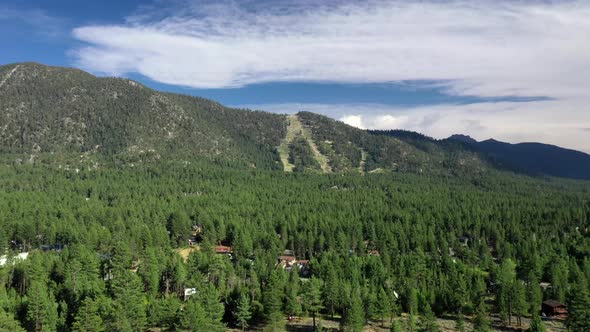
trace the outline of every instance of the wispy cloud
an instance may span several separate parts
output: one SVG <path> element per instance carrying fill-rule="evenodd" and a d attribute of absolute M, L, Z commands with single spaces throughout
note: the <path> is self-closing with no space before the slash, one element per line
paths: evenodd
<path fill-rule="evenodd" d="M 48 36 L 56 36 L 64 32 L 65 25 L 63 19 L 53 16 L 38 8 L 28 9 L 20 9 L 4 7 L 0 6 L 0 22 L 5 21 L 18 22 L 34 28 L 37 33 Z"/>
<path fill-rule="evenodd" d="M 410 81 L 426 81 L 441 87 L 449 94 L 486 97 L 509 96 L 520 97 L 543 96 L 549 99 L 515 103 L 481 103 L 469 105 L 443 105 L 403 110 L 381 105 L 298 105 L 305 108 L 340 118 L 360 127 L 388 129 L 398 127 L 421 131 L 439 138 L 462 131 L 480 138 L 495 137 L 512 141 L 537 140 L 574 147 L 590 152 L 588 132 L 578 128 L 590 126 L 590 42 L 590 1 L 387 1 L 306 1 L 284 1 L 261 2 L 257 1 L 175 1 L 175 6 L 145 7 L 121 25 L 79 27 L 73 31 L 74 36 L 87 45 L 74 51 L 79 66 L 98 73 L 115 74 L 138 73 L 159 82 L 196 88 L 238 87 L 255 83 L 283 81 L 314 82 L 379 83 Z"/>
<path fill-rule="evenodd" d="M 363 3 L 335 1 L 317 7 L 317 2 L 305 1 L 296 7 L 271 5 L 262 8 L 226 3 L 194 2 L 132 17 L 128 24 L 116 26 L 88 26 L 75 29 L 74 36 L 89 45 L 77 50 L 79 65 L 91 70 L 111 74 L 138 72 L 160 82 L 200 88 L 232 87 L 261 82 L 288 81 L 385 82 L 407 80 L 449 80 L 449 89 L 452 93 L 492 96 L 504 95 L 561 97 L 588 93 L 590 71 L 590 44 L 586 41 L 590 32 L 590 5 L 587 1 L 548 3 L 483 1 L 478 3 L 464 1 L 438 2 L 371 1 Z"/>

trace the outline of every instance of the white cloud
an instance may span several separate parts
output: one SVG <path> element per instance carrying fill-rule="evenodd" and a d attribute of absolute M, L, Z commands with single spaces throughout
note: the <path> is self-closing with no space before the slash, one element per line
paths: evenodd
<path fill-rule="evenodd" d="M 363 129 L 367 129 L 365 125 L 363 123 L 363 116 L 361 115 L 346 115 L 342 117 L 341 116 L 340 121 L 341 121 L 351 126 L 352 126 Z"/>
<path fill-rule="evenodd" d="M 590 132 L 579 128 L 590 128 L 590 19 L 590 2 L 586 1 L 376 1 L 351 2 L 333 1 L 320 2 L 307 0 L 294 7 L 282 0 L 277 8 L 274 1 L 249 10 L 233 1 L 220 4 L 190 1 L 162 10 L 147 9 L 129 18 L 125 24 L 116 26 L 84 26 L 73 30 L 74 37 L 88 44 L 75 50 L 78 64 L 87 70 L 109 74 L 139 73 L 159 82 L 198 88 L 237 87 L 254 83 L 283 81 L 375 83 L 408 80 L 443 81 L 450 94 L 484 96 L 546 96 L 553 100 L 515 103 L 484 103 L 468 105 L 442 105 L 404 110 L 381 105 L 302 105 L 308 109 L 340 118 L 358 127 L 386 129 L 399 127 L 422 132 L 437 137 L 444 137 L 454 133 L 466 133 L 480 139 L 492 137 L 509 141 L 542 141 L 590 151 Z M 266 105 L 268 110 L 287 105 Z"/>
<path fill-rule="evenodd" d="M 583 1 L 546 4 L 482 1 L 477 3 L 464 1 L 440 2 L 366 1 L 306 9 L 275 11 L 271 2 L 266 10 L 248 11 L 236 5 L 181 6 L 175 10 L 169 8 L 166 16 L 157 20 L 146 14 L 132 18 L 128 24 L 117 26 L 84 26 L 74 30 L 74 36 L 90 45 L 77 50 L 78 62 L 86 69 L 111 74 L 138 72 L 160 82 L 200 88 L 234 87 L 259 82 L 280 81 L 388 82 L 403 80 L 454 80 L 450 87 L 454 93 L 492 96 L 503 95 L 546 95 L 561 97 L 584 94 L 588 92 L 590 72 L 590 19 L 590 3 Z"/>

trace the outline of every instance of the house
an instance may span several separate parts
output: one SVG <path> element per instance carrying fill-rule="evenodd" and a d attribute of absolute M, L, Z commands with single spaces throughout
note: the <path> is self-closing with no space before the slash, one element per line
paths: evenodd
<path fill-rule="evenodd" d="M 195 245 L 202 240 L 201 235 L 203 233 L 203 229 L 201 226 L 197 225 L 194 225 L 193 224 L 190 238 L 188 239 L 188 243 L 189 247 L 191 247 Z"/>
<path fill-rule="evenodd" d="M 62 244 L 51 244 L 47 245 L 41 245 L 40 248 L 43 252 L 50 251 L 61 252 L 66 247 Z"/>
<path fill-rule="evenodd" d="M 290 270 L 292 266 L 294 266 L 297 262 L 297 260 L 295 256 L 283 255 L 278 257 L 279 264 L 282 268 L 286 268 Z"/>
<path fill-rule="evenodd" d="M 220 254 L 231 254 L 232 252 L 232 247 L 228 246 L 221 245 L 217 245 L 216 247 L 215 245 L 215 253 Z"/>
<path fill-rule="evenodd" d="M 543 316 L 559 319 L 566 319 L 568 314 L 567 306 L 555 300 L 547 300 L 542 303 L 542 312 Z"/>

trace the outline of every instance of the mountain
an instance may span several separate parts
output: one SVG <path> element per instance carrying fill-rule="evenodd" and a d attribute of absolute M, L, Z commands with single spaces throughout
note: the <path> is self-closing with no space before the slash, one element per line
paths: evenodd
<path fill-rule="evenodd" d="M 471 137 L 467 135 L 457 134 L 450 136 L 448 139 L 462 142 L 470 144 L 477 143 L 477 141 Z"/>
<path fill-rule="evenodd" d="M 205 99 L 157 92 L 131 80 L 116 78 L 98 78 L 80 70 L 47 66 L 31 63 L 0 66 L 0 153 L 56 154 L 79 153 L 133 157 L 150 154 L 162 157 L 171 155 L 187 158 L 195 156 L 236 160 L 265 168 L 274 168 L 276 156 L 273 150 L 285 133 L 284 117 L 274 114 L 226 108 L 219 104 Z"/>
<path fill-rule="evenodd" d="M 202 159 L 227 164 L 242 165 L 264 169 L 283 169 L 288 171 L 343 172 L 367 172 L 389 170 L 433 173 L 481 172 L 487 165 L 473 152 L 466 150 L 449 152 L 440 148 L 425 150 L 420 146 L 396 137 L 374 134 L 317 114 L 303 113 L 288 115 L 229 108 L 210 100 L 196 97 L 155 91 L 135 81 L 119 78 L 99 78 L 78 69 L 52 67 L 34 63 L 21 63 L 0 66 L 0 155 L 4 161 L 24 160 L 49 162 L 99 164 L 108 160 L 129 164 L 159 159 L 189 161 Z"/>
<path fill-rule="evenodd" d="M 479 142 L 468 136 L 460 135 L 452 135 L 449 140 L 459 141 L 464 143 L 486 156 L 497 165 L 522 171 L 533 174 L 541 174 L 567 178 L 582 179 L 590 180 L 590 155 L 578 151 L 567 149 L 552 145 L 537 143 L 526 143 L 512 144 L 491 139 Z"/>
<path fill-rule="evenodd" d="M 446 140 L 436 140 L 417 133 L 399 130 L 385 131 L 365 131 L 321 115 L 306 112 L 290 115 L 231 108 L 203 98 L 156 91 L 132 80 L 120 78 L 99 78 L 78 69 L 52 67 L 34 63 L 20 63 L 0 66 L 0 162 L 56 163 L 65 167 L 98 167 L 105 162 L 132 166 L 139 163 L 167 160 L 183 162 L 202 160 L 239 167 L 311 172 L 370 172 L 399 171 L 430 174 L 476 174 L 509 165 L 526 171 L 566 177 L 588 178 L 588 156 L 578 152 L 541 145 L 511 145 L 499 142 L 477 142 L 466 136 L 456 136 Z"/>

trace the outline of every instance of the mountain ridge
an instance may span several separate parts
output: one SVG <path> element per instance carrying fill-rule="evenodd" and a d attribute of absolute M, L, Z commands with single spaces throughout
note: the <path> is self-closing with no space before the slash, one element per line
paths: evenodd
<path fill-rule="evenodd" d="M 265 169 L 284 169 L 278 150 L 287 133 L 289 115 L 230 108 L 208 99 L 153 90 L 129 79 L 95 76 L 77 69 L 47 66 L 35 63 L 19 63 L 0 67 L 0 77 L 7 79 L 0 92 L 0 153 L 35 157 L 45 155 L 85 154 L 97 158 L 101 156 L 115 157 L 125 163 L 145 161 L 150 158 L 165 158 L 182 160 L 203 159 L 234 163 Z M 317 114 L 302 112 L 296 115 L 302 127 L 297 140 L 288 143 L 289 159 L 298 163 L 300 171 L 335 172 L 358 172 L 362 167 L 366 172 L 381 169 L 387 170 L 438 173 L 462 171 L 479 172 L 487 168 L 474 154 L 452 156 L 439 149 L 437 154 L 429 154 L 401 139 L 380 137 Z M 318 162 L 319 156 L 325 156 L 325 160 Z"/>
<path fill-rule="evenodd" d="M 509 143 L 497 140 L 492 138 L 480 141 L 465 139 L 465 135 L 453 135 L 447 139 L 463 142 L 498 163 L 516 169 L 529 173 L 540 175 L 548 175 L 569 178 L 590 180 L 590 154 L 581 151 L 560 147 L 555 145 L 535 142 Z"/>
<path fill-rule="evenodd" d="M 400 171 L 431 174 L 476 174 L 498 168 L 497 162 L 471 144 L 466 144 L 455 139 L 435 140 L 418 133 L 398 130 L 388 131 L 373 131 L 356 128 L 325 116 L 307 112 L 291 115 L 225 107 L 217 102 L 199 97 L 157 91 L 130 79 L 110 77 L 99 77 L 75 68 L 56 67 L 28 62 L 0 66 L 0 154 L 4 160 L 34 160 L 40 158 L 50 162 L 63 156 L 73 156 L 68 162 L 95 165 L 110 159 L 125 165 L 164 159 L 184 161 L 203 159 L 227 165 L 232 164 L 261 169 L 329 173 L 351 172 Z M 298 128 L 289 128 L 294 118 Z"/>

